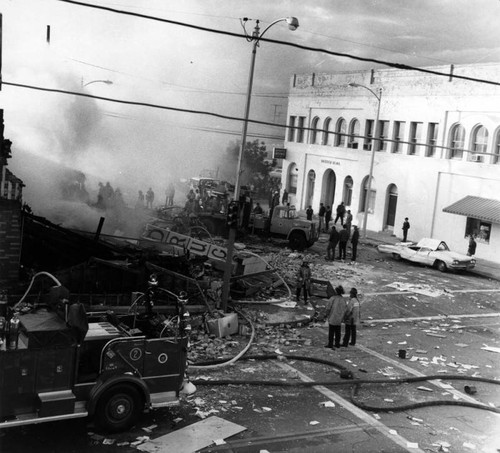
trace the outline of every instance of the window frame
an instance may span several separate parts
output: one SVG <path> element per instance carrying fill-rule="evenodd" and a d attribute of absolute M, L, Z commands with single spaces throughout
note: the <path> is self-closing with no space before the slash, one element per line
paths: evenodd
<path fill-rule="evenodd" d="M 288 134 L 288 140 L 289 142 L 293 142 L 295 141 L 296 129 L 296 122 L 297 116 L 295 115 L 290 115 L 289 119 Z"/>
<path fill-rule="evenodd" d="M 428 123 L 427 138 L 426 153 L 426 157 L 434 157 L 436 154 L 436 146 L 438 138 L 439 128 L 439 123 L 431 122 Z"/>
<path fill-rule="evenodd" d="M 344 147 L 346 143 L 347 124 L 346 120 L 342 117 L 341 117 L 336 121 L 334 146 L 339 147 Z"/>
<path fill-rule="evenodd" d="M 374 120 L 372 119 L 369 119 L 365 120 L 365 130 L 363 146 L 363 150 L 365 150 L 369 151 L 373 148 L 371 148 L 373 145 L 374 124 Z"/>
<path fill-rule="evenodd" d="M 332 123 L 332 119 L 331 117 L 327 117 L 324 122 L 323 126 L 323 130 L 322 145 L 326 146 L 330 145 L 331 133 L 330 128 Z"/>
<path fill-rule="evenodd" d="M 317 117 L 314 117 L 311 123 L 311 129 L 310 144 L 317 144 L 318 132 L 319 117 L 315 116 Z"/>
<path fill-rule="evenodd" d="M 487 128 L 483 125 L 479 123 L 473 130 L 471 137 L 471 151 L 470 155 L 469 160 L 472 160 L 472 155 L 477 154 L 483 158 L 480 160 L 484 160 L 485 153 L 487 153 L 488 149 L 489 132 Z M 479 142 L 478 139 L 479 132 L 483 132 L 482 137 L 483 142 Z"/>
<path fill-rule="evenodd" d="M 393 130 L 393 134 L 392 153 L 402 154 L 403 150 L 403 145 L 404 137 L 406 122 L 404 121 L 394 121 Z"/>
<path fill-rule="evenodd" d="M 410 121 L 409 136 L 408 155 L 415 155 L 413 156 L 419 155 L 420 146 L 419 144 L 420 136 L 422 131 L 421 129 L 423 124 L 422 122 Z"/>
<path fill-rule="evenodd" d="M 465 142 L 465 130 L 464 126 L 458 123 L 451 127 L 450 131 L 449 142 L 449 159 L 463 160 Z M 461 136 L 457 133 L 461 131 Z"/>
<path fill-rule="evenodd" d="M 297 135 L 296 139 L 297 143 L 304 143 L 305 129 L 305 125 L 306 117 L 304 116 L 299 116 L 298 118 L 297 131 Z"/>
<path fill-rule="evenodd" d="M 388 142 L 387 142 L 390 125 L 390 122 L 387 120 L 379 120 L 377 136 L 378 145 L 377 146 L 377 151 L 387 151 L 387 146 Z"/>
<path fill-rule="evenodd" d="M 360 127 L 361 125 L 359 120 L 355 118 L 354 117 L 349 124 L 348 133 L 348 141 L 347 146 L 348 148 L 357 149 L 359 148 L 360 131 Z M 357 127 L 357 132 L 356 129 L 356 125 Z"/>

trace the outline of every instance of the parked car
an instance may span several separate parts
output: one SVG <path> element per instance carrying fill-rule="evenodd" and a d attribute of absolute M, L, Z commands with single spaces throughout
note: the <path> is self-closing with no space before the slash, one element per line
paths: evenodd
<path fill-rule="evenodd" d="M 434 267 L 443 272 L 449 269 L 454 270 L 470 270 L 474 268 L 476 261 L 473 257 L 451 251 L 446 243 L 439 239 L 424 238 L 417 243 L 410 242 L 398 243 L 394 245 L 382 244 L 377 247 L 378 251 L 382 253 L 391 254 L 393 258 L 398 260 L 402 259 Z"/>

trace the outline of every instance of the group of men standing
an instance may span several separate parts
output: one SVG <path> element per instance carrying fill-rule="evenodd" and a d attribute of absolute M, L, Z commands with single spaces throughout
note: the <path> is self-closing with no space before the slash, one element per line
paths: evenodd
<path fill-rule="evenodd" d="M 329 205 L 325 208 L 322 202 L 320 204 L 319 219 L 319 225 L 320 231 L 330 232 L 327 248 L 327 254 L 326 259 L 332 261 L 335 259 L 335 252 L 338 246 L 338 260 L 345 260 L 347 256 L 347 245 L 350 238 L 352 249 L 351 260 L 355 262 L 357 254 L 357 247 L 359 240 L 359 231 L 356 225 L 352 226 L 353 217 L 350 210 L 347 211 L 343 201 L 336 207 L 336 216 L 334 220 L 334 225 L 329 229 L 329 223 L 331 220 L 331 211 Z M 336 225 L 338 220 L 340 220 L 341 228 L 337 232 Z M 324 219 L 326 228 L 322 228 L 323 223 L 322 218 Z M 354 230 L 351 236 L 351 227 Z"/>

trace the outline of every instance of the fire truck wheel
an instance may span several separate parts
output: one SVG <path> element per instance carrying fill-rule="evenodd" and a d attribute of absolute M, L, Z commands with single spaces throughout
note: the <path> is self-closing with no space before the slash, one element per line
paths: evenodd
<path fill-rule="evenodd" d="M 137 389 L 130 385 L 122 384 L 113 387 L 105 391 L 99 399 L 96 409 L 95 416 L 95 421 L 96 425 L 105 430 L 111 432 L 117 432 L 125 430 L 133 426 L 140 415 L 143 407 L 143 400 Z"/>

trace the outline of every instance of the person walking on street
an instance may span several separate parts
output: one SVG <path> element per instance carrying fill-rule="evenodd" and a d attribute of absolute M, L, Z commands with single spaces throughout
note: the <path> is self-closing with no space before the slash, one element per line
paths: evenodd
<path fill-rule="evenodd" d="M 331 222 L 332 218 L 332 211 L 330 206 L 328 206 L 326 207 L 325 218 L 325 231 L 328 232 L 329 230 L 329 223 Z"/>
<path fill-rule="evenodd" d="M 320 232 L 324 231 L 324 224 L 326 209 L 323 203 L 320 203 L 320 206 L 318 214 L 319 220 L 319 225 L 318 227 Z"/>
<path fill-rule="evenodd" d="M 306 210 L 306 214 L 307 220 L 308 220 L 312 221 L 313 213 L 313 211 L 312 206 L 309 206 Z"/>
<path fill-rule="evenodd" d="M 300 296 L 302 289 L 304 296 L 304 304 L 307 305 L 308 303 L 308 298 L 310 290 L 311 282 L 311 270 L 308 262 L 304 260 L 297 274 L 297 280 L 296 297 L 297 301 L 300 301 Z"/>
<path fill-rule="evenodd" d="M 349 344 L 353 346 L 356 344 L 356 339 L 357 327 L 360 323 L 361 318 L 360 311 L 360 305 L 359 301 L 357 297 L 358 293 L 356 288 L 351 288 L 350 293 L 350 298 L 348 303 L 346 312 L 344 320 L 345 326 L 345 331 L 342 346 L 346 348 Z"/>
<path fill-rule="evenodd" d="M 339 232 L 337 231 L 335 226 L 332 226 L 331 231 L 329 237 L 327 248 L 327 255 L 326 259 L 330 261 L 334 261 L 335 252 L 337 245 L 339 241 Z"/>
<path fill-rule="evenodd" d="M 347 300 L 343 297 L 344 291 L 343 287 L 340 285 L 335 288 L 335 294 L 327 301 L 326 310 L 326 316 L 329 326 L 328 343 L 323 347 L 332 349 L 341 347 L 340 341 L 341 339 L 341 326 L 347 311 Z"/>
<path fill-rule="evenodd" d="M 475 255 L 477 243 L 476 242 L 473 235 L 471 234 L 469 238 L 469 242 L 467 254 L 468 256 L 472 256 Z"/>
<path fill-rule="evenodd" d="M 408 231 L 410 228 L 409 218 L 408 220 L 407 216 L 404 220 L 402 228 L 403 232 L 403 242 L 407 242 L 407 239 Z"/>
<path fill-rule="evenodd" d="M 343 229 L 339 232 L 339 255 L 338 259 L 340 260 L 344 260 L 346 259 L 346 255 L 347 245 L 349 238 L 349 234 L 347 229 L 347 225 L 344 225 Z"/>
<path fill-rule="evenodd" d="M 334 223 L 335 225 L 340 218 L 341 223 L 342 227 L 344 223 L 344 217 L 346 210 L 344 204 L 344 202 L 342 202 L 337 206 L 336 211 L 336 217 L 334 221 Z"/>
<path fill-rule="evenodd" d="M 359 231 L 357 225 L 354 225 L 353 228 L 354 230 L 352 235 L 351 238 L 352 249 L 351 258 L 352 261 L 356 261 L 357 252 L 357 248 L 359 240 Z"/>

